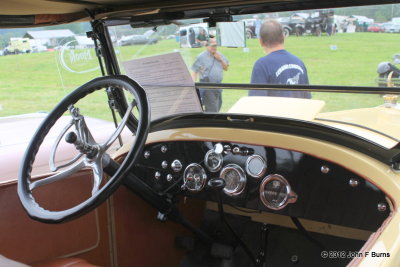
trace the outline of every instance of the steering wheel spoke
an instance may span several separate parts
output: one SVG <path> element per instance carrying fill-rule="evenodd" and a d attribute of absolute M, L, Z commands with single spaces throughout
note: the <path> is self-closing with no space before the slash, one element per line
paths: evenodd
<path fill-rule="evenodd" d="M 126 112 L 123 117 L 122 120 L 118 126 L 115 131 L 106 142 L 101 145 L 102 149 L 105 151 L 111 146 L 121 133 L 123 130 L 128 120 L 130 115 L 133 108 L 137 106 L 137 103 L 135 99 L 129 104 L 129 105 Z"/>
<path fill-rule="evenodd" d="M 38 187 L 48 184 L 53 183 L 62 179 L 66 178 L 80 170 L 84 168 L 86 165 L 82 159 L 81 161 L 67 169 L 53 175 L 30 183 L 29 188 L 31 191 Z"/>

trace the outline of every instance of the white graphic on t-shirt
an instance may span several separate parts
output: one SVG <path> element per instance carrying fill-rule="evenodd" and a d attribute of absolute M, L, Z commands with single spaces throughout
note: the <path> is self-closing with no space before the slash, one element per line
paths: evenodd
<path fill-rule="evenodd" d="M 282 66 L 276 71 L 276 77 L 277 77 L 284 71 L 288 69 L 295 69 L 299 70 L 303 75 L 304 71 L 303 70 L 299 65 L 295 64 L 286 64 Z"/>
<path fill-rule="evenodd" d="M 292 85 L 297 84 L 299 83 L 300 73 L 298 73 L 298 74 L 291 78 L 287 79 L 286 85 L 287 84 Z"/>

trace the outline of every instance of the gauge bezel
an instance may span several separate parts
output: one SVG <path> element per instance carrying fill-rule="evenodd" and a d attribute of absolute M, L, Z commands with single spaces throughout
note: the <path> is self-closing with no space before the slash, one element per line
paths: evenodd
<path fill-rule="evenodd" d="M 244 191 L 247 179 L 244 170 L 239 166 L 235 164 L 228 164 L 221 170 L 220 174 L 220 178 L 224 179 L 225 181 L 225 176 L 228 171 L 236 171 L 239 175 L 240 178 L 238 183 L 234 190 L 229 190 L 225 187 L 223 190 L 224 193 L 229 196 L 237 196 L 241 194 Z"/>
<path fill-rule="evenodd" d="M 204 164 L 210 172 L 217 172 L 222 168 L 223 162 L 223 158 L 222 154 L 220 154 L 216 153 L 214 149 L 210 149 L 205 155 L 204 160 Z M 207 158 L 211 153 L 215 153 L 215 154 L 219 155 L 219 159 L 220 159 L 217 167 L 215 168 L 209 166 Z"/>
<path fill-rule="evenodd" d="M 200 165 L 196 163 L 190 163 L 185 169 L 183 179 L 184 185 L 186 185 L 186 187 L 185 188 L 192 192 L 199 192 L 205 187 L 207 180 L 207 175 L 203 167 Z M 200 184 L 200 188 L 191 188 L 187 186 L 187 182 L 186 176 L 189 168 L 193 168 L 192 167 L 200 168 L 201 170 L 201 179 L 199 183 Z"/>
<path fill-rule="evenodd" d="M 268 208 L 274 210 L 280 210 L 284 208 L 290 203 L 295 203 L 297 199 L 297 194 L 292 190 L 290 185 L 288 181 L 282 176 L 278 174 L 273 174 L 265 177 L 261 183 L 259 190 L 259 192 L 260 198 L 263 204 Z M 265 193 L 264 195 L 265 187 L 266 185 L 271 182 L 277 180 L 285 185 L 286 189 L 286 193 L 287 192 L 285 197 L 281 202 L 277 204 L 273 204 L 265 198 Z"/>
<path fill-rule="evenodd" d="M 245 169 L 247 174 L 254 178 L 260 178 L 264 175 L 267 170 L 267 164 L 265 160 L 262 156 L 256 154 L 256 155 L 249 156 L 246 161 Z M 261 171 L 256 174 L 252 174 L 249 169 L 249 164 L 252 159 L 259 159 L 262 161 L 263 165 L 263 167 Z"/>

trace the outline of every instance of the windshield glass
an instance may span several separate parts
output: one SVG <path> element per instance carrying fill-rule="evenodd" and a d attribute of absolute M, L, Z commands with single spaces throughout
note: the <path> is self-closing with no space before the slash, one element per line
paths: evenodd
<path fill-rule="evenodd" d="M 351 86 L 382 87 L 398 85 L 398 76 L 395 71 L 389 78 L 388 63 L 396 68 L 396 63 L 392 57 L 400 52 L 398 45 L 398 36 L 381 27 L 377 28 L 382 22 L 391 22 L 393 16 L 397 15 L 399 5 L 382 5 L 305 11 L 255 14 L 244 16 L 234 16 L 233 21 L 244 24 L 243 28 L 226 27 L 218 23 L 214 25 L 204 25 L 201 20 L 179 21 L 178 25 L 172 24 L 155 28 L 137 28 L 129 25 L 109 27 L 109 31 L 114 40 L 114 47 L 122 72 L 139 81 L 145 88 L 149 85 L 159 93 L 167 94 L 172 91 L 177 99 L 181 99 L 171 87 L 166 88 L 166 83 L 175 84 L 175 88 L 195 82 L 219 84 L 224 89 L 208 90 L 211 86 L 197 87 L 202 102 L 200 107 L 206 112 L 255 114 L 271 116 L 282 116 L 309 120 L 313 119 L 342 121 L 362 125 L 366 127 L 376 128 L 376 121 L 362 120 L 356 110 L 383 106 L 385 94 L 348 93 L 346 88 Z M 288 85 L 323 85 L 344 87 L 344 93 L 300 91 L 257 90 L 260 84 L 267 85 L 271 84 Z M 182 60 L 186 68 L 182 73 L 190 75 L 193 79 L 174 80 L 160 64 L 150 64 L 155 60 L 174 53 Z M 190 101 L 190 107 L 174 108 L 174 113 L 196 111 L 191 107 L 197 103 Z M 227 85 L 233 83 L 247 84 L 245 89 Z M 168 79 L 161 78 L 152 73 L 164 73 Z M 153 120 L 167 113 L 152 114 Z M 168 70 L 172 71 L 175 63 L 172 62 Z M 354 110 L 350 113 L 340 113 L 345 110 Z M 395 98 L 390 98 L 389 103 L 395 103 Z M 242 43 L 239 35 L 244 36 Z"/>
<path fill-rule="evenodd" d="M 209 25 L 201 19 L 182 20 L 173 24 L 142 28 L 125 25 L 107 27 L 121 73 L 136 79 L 146 89 L 150 101 L 153 120 L 173 114 L 204 112 L 251 114 L 263 116 L 278 116 L 322 123 L 331 122 L 330 126 L 357 125 L 400 139 L 396 127 L 381 127 L 382 120 L 398 125 L 396 97 L 378 93 L 373 94 L 349 92 L 352 86 L 368 86 L 383 90 L 389 86 L 399 86 L 399 57 L 392 57 L 400 53 L 398 42 L 400 8 L 400 4 L 256 14 L 232 16 L 233 22 Z M 62 97 L 89 80 L 102 75 L 92 39 L 86 37 L 86 32 L 91 30 L 90 23 L 76 23 L 56 26 L 26 29 L 0 29 L 0 116 L 4 117 L 39 112 L 49 112 Z M 91 104 L 103 101 L 105 105 L 88 108 L 87 115 L 109 121 L 113 121 L 106 94 L 97 97 Z M 323 92 L 304 89 L 304 86 L 320 86 L 341 86 L 343 92 Z M 283 91 L 281 87 L 290 85 L 304 91 Z M 390 107 L 393 113 L 382 115 L 382 107 Z"/>

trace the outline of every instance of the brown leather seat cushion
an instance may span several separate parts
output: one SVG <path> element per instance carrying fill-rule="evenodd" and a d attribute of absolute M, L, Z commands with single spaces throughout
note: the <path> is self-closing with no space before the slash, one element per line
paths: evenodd
<path fill-rule="evenodd" d="M 32 267 L 100 267 L 97 265 L 93 265 L 89 263 L 85 260 L 77 258 L 66 258 L 62 259 L 56 259 L 32 264 Z"/>

